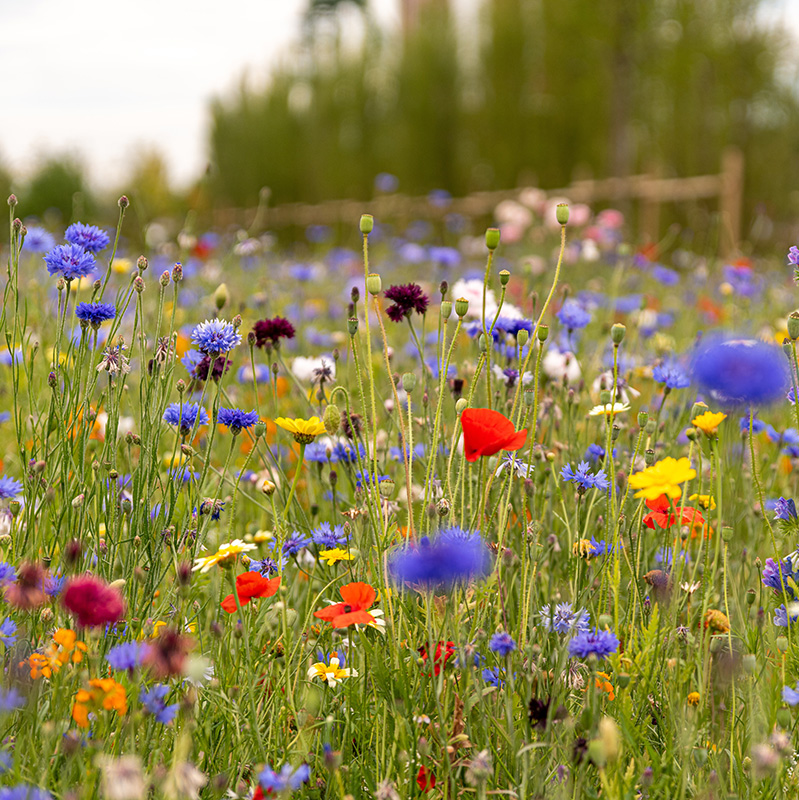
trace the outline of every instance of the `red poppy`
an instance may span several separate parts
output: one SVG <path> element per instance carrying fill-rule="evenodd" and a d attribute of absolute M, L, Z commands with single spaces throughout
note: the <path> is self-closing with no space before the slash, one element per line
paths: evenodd
<path fill-rule="evenodd" d="M 436 676 L 440 674 L 441 669 L 451 657 L 455 655 L 455 649 L 454 642 L 450 641 L 439 641 L 436 646 L 433 661 L 433 674 Z M 425 662 L 428 662 L 428 654 L 426 646 L 419 647 L 420 658 Z"/>
<path fill-rule="evenodd" d="M 425 766 L 420 766 L 417 776 L 416 781 L 421 791 L 426 792 L 435 787 L 436 783 L 436 779 L 434 773 L 427 770 Z"/>
<path fill-rule="evenodd" d="M 653 529 L 657 526 L 662 529 L 668 528 L 675 524 L 677 518 L 666 495 L 662 495 L 654 500 L 646 500 L 646 506 L 652 510 L 644 516 L 643 521 L 648 528 Z M 701 527 L 706 523 L 700 512 L 691 507 L 686 507 L 682 509 L 681 524 L 696 527 Z M 680 501 L 675 501 L 675 508 L 680 509 Z"/>
<path fill-rule="evenodd" d="M 502 451 L 515 451 L 524 446 L 527 436 L 527 429 L 517 432 L 512 422 L 499 412 L 490 409 L 479 408 L 464 410 L 461 415 L 461 420 L 464 436 L 464 453 L 467 461 L 473 462 L 482 456 L 490 456 Z"/>
<path fill-rule="evenodd" d="M 376 598 L 376 590 L 368 584 L 360 582 L 354 582 L 341 587 L 339 591 L 344 602 L 335 604 L 314 612 L 314 616 L 325 621 L 329 621 L 334 628 L 344 628 L 354 624 L 367 624 L 376 622 L 375 618 L 367 611 L 374 603 Z"/>
<path fill-rule="evenodd" d="M 244 572 L 236 577 L 236 590 L 241 606 L 248 604 L 252 598 L 263 598 L 273 596 L 278 590 L 281 580 L 279 576 L 268 580 L 258 572 Z M 222 601 L 221 606 L 227 613 L 233 613 L 237 610 L 236 599 L 232 593 Z"/>

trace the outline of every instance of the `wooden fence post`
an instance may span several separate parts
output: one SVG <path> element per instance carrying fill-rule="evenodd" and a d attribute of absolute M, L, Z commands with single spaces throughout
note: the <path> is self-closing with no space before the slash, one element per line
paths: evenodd
<path fill-rule="evenodd" d="M 740 149 L 733 147 L 728 147 L 722 152 L 720 181 L 721 181 L 719 206 L 721 231 L 721 251 L 723 256 L 730 256 L 736 252 L 741 238 L 741 222 L 743 202 L 744 176 L 744 156 Z"/>

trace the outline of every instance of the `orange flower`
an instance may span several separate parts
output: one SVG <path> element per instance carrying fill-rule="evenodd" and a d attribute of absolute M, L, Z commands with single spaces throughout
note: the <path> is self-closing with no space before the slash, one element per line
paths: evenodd
<path fill-rule="evenodd" d="M 315 612 L 314 616 L 325 621 L 329 621 L 334 628 L 344 628 L 354 624 L 376 624 L 376 620 L 367 610 L 374 604 L 376 597 L 376 590 L 368 584 L 360 582 L 354 582 L 341 587 L 339 591 L 344 602 L 335 604 Z"/>
<path fill-rule="evenodd" d="M 53 674 L 59 672 L 61 667 L 69 663 L 77 664 L 81 662 L 87 650 L 86 643 L 78 641 L 75 632 L 69 629 L 57 629 L 53 635 L 53 642 L 41 653 L 34 653 L 29 657 L 29 661 L 31 678 L 36 679 L 40 677 L 51 678 Z"/>
<path fill-rule="evenodd" d="M 464 437 L 464 453 L 467 461 L 473 462 L 482 456 L 491 456 L 501 451 L 517 451 L 524 446 L 527 436 L 527 429 L 517 432 L 512 422 L 499 412 L 484 408 L 464 409 L 461 415 L 461 421 Z"/>
<path fill-rule="evenodd" d="M 253 597 L 263 598 L 273 596 L 278 590 L 281 580 L 279 576 L 268 580 L 258 572 L 251 571 L 236 576 L 236 592 L 241 606 L 248 604 Z M 232 593 L 222 601 L 221 606 L 227 613 L 233 613 L 237 610 L 236 599 Z"/>
<path fill-rule="evenodd" d="M 79 727 L 89 728 L 89 713 L 98 710 L 113 710 L 120 714 L 127 713 L 128 708 L 125 688 L 113 679 L 108 678 L 104 679 L 94 679 L 89 682 L 90 689 L 82 689 L 77 692 L 71 715 Z"/>
<path fill-rule="evenodd" d="M 608 695 L 608 700 L 613 701 L 615 698 L 615 692 L 610 680 L 610 676 L 603 672 L 597 672 L 595 680 L 596 688 L 604 692 Z"/>
<path fill-rule="evenodd" d="M 644 516 L 643 521 L 648 528 L 653 529 L 657 526 L 663 530 L 674 525 L 677 519 L 677 514 L 673 510 L 667 496 L 665 494 L 653 500 L 645 500 L 646 506 L 652 510 Z M 682 525 L 690 525 L 694 528 L 700 528 L 705 525 L 705 520 L 700 512 L 692 507 L 684 507 L 680 516 Z M 682 503 L 678 500 L 673 504 L 678 513 Z"/>

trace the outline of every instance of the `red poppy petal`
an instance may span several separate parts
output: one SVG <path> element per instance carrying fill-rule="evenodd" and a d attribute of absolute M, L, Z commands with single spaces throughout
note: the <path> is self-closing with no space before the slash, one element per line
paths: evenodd
<path fill-rule="evenodd" d="M 653 500 L 645 499 L 645 505 L 653 511 L 660 512 L 667 512 L 672 507 L 668 497 L 664 494 Z"/>
<path fill-rule="evenodd" d="M 314 612 L 314 616 L 325 621 L 332 621 L 335 617 L 345 613 L 346 603 L 337 603 Z"/>
<path fill-rule="evenodd" d="M 461 415 L 461 423 L 464 435 L 464 455 L 467 461 L 472 462 L 477 460 L 481 456 L 491 456 L 505 449 L 517 450 L 523 445 L 526 438 L 526 431 L 517 433 L 511 421 L 499 412 L 489 409 L 480 408 L 476 409 L 465 409 Z"/>
<path fill-rule="evenodd" d="M 252 594 L 253 597 L 266 598 L 273 596 L 278 591 L 281 581 L 281 577 L 277 577 L 270 579 L 264 579 L 258 591 Z"/>
<path fill-rule="evenodd" d="M 246 597 L 260 596 L 260 592 L 268 585 L 269 581 L 258 572 L 253 571 L 243 573 L 237 576 L 236 581 L 237 591 L 240 597 L 248 596 Z"/>
<path fill-rule="evenodd" d="M 230 614 L 234 613 L 237 609 L 236 601 L 234 595 L 230 593 L 220 604 L 223 610 Z M 239 594 L 240 603 L 242 607 L 246 605 L 250 602 L 250 597 L 243 597 Z"/>
<path fill-rule="evenodd" d="M 375 618 L 366 611 L 361 610 L 357 610 L 346 613 L 340 614 L 330 621 L 335 628 L 343 628 L 353 624 L 367 624 L 376 622 Z"/>
<path fill-rule="evenodd" d="M 502 449 L 508 451 L 515 451 L 521 449 L 524 445 L 526 441 L 528 431 L 525 429 L 515 433 Z"/>
<path fill-rule="evenodd" d="M 341 587 L 340 592 L 341 596 L 345 603 L 349 605 L 353 611 L 369 609 L 376 599 L 376 591 L 371 585 L 360 582 L 354 582 Z"/>

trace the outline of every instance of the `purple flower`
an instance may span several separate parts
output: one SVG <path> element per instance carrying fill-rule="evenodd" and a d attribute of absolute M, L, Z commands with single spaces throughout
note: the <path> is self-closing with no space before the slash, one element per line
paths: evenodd
<path fill-rule="evenodd" d="M 27 232 L 23 244 L 23 250 L 33 253 L 45 253 L 55 247 L 55 239 L 48 231 L 41 227 L 35 226 L 27 227 Z"/>
<path fill-rule="evenodd" d="M 597 488 L 604 491 L 608 489 L 609 483 L 604 470 L 599 470 L 594 474 L 589 471 L 590 464 L 586 461 L 579 462 L 576 472 L 569 464 L 564 465 L 561 471 L 561 476 L 562 480 L 575 483 L 580 494 L 584 493 L 591 488 Z"/>
<path fill-rule="evenodd" d="M 166 410 L 163 417 L 164 421 L 179 428 L 182 435 L 188 435 L 193 429 L 199 417 L 198 425 L 208 425 L 210 421 L 207 411 L 196 403 L 189 403 L 183 404 L 175 402 L 169 405 Z"/>
<path fill-rule="evenodd" d="M 145 709 L 155 716 L 156 721 L 165 725 L 173 720 L 179 707 L 179 704 L 166 705 L 165 698 L 170 690 L 169 686 L 162 684 L 156 684 L 152 689 L 148 691 L 143 687 L 139 698 Z"/>
<path fill-rule="evenodd" d="M 483 577 L 490 571 L 490 561 L 489 552 L 479 535 L 466 540 L 455 540 L 451 537 L 441 535 L 436 541 L 432 542 L 426 537 L 421 538 L 417 547 L 402 547 L 396 550 L 389 563 L 389 573 L 400 583 L 412 585 L 416 584 L 431 588 L 439 586 L 447 588 L 462 582 Z"/>
<path fill-rule="evenodd" d="M 304 536 L 297 531 L 294 531 L 291 536 L 286 539 L 282 546 L 282 552 L 287 556 L 296 555 L 301 550 L 307 547 L 312 543 L 312 539 L 310 537 Z"/>
<path fill-rule="evenodd" d="M 792 521 L 797 520 L 797 510 L 793 499 L 787 499 L 780 497 L 776 502 L 774 509 L 775 513 L 775 519 L 786 521 Z"/>
<path fill-rule="evenodd" d="M 6 586 L 16 581 L 16 574 L 14 566 L 6 562 L 0 562 L 0 587 Z"/>
<path fill-rule="evenodd" d="M 790 599 L 795 599 L 794 591 L 788 583 L 789 578 L 796 582 L 797 576 L 794 571 L 791 559 L 787 557 L 779 566 L 772 558 L 768 558 L 763 569 L 762 576 L 762 584 L 770 588 L 774 589 L 776 593 L 782 594 L 784 584 L 785 591 Z"/>
<path fill-rule="evenodd" d="M 69 226 L 65 232 L 64 237 L 68 243 L 82 247 L 86 252 L 95 254 L 107 247 L 110 241 L 110 237 L 98 227 L 77 222 Z"/>
<path fill-rule="evenodd" d="M 799 704 L 799 681 L 794 690 L 788 686 L 784 686 L 782 692 L 782 700 L 790 706 L 795 706 Z"/>
<path fill-rule="evenodd" d="M 788 615 L 785 604 L 782 604 L 775 609 L 775 615 L 773 619 L 775 626 L 780 627 L 788 627 Z M 792 614 L 790 618 L 791 625 L 799 619 L 799 615 Z"/>
<path fill-rule="evenodd" d="M 246 412 L 239 409 L 234 409 L 220 408 L 217 419 L 218 424 L 228 427 L 234 435 L 255 425 L 258 421 L 258 414 L 256 411 Z"/>
<path fill-rule="evenodd" d="M 98 329 L 103 322 L 113 319 L 116 314 L 116 309 L 113 304 L 97 302 L 93 303 L 81 302 L 76 305 L 75 314 L 80 321 L 91 325 L 94 329 Z"/>
<path fill-rule="evenodd" d="M 585 328 L 591 321 L 591 314 L 581 304 L 574 300 L 568 298 L 556 315 L 558 319 L 564 326 L 570 330 L 575 330 Z"/>
<path fill-rule="evenodd" d="M 44 258 L 48 271 L 51 276 L 60 274 L 66 280 L 72 280 L 86 276 L 94 271 L 95 260 L 92 254 L 75 244 L 68 244 L 58 246 L 46 254 Z"/>
<path fill-rule="evenodd" d="M 568 647 L 570 656 L 584 659 L 594 654 L 600 661 L 616 651 L 619 644 L 618 638 L 609 630 L 601 631 L 596 628 L 592 631 L 582 631 L 575 635 L 571 640 Z"/>
<path fill-rule="evenodd" d="M 255 345 L 260 348 L 262 348 L 269 344 L 273 346 L 277 346 L 281 339 L 290 339 L 294 338 L 296 332 L 294 327 L 290 321 L 282 317 L 278 316 L 273 318 L 261 320 L 256 322 L 253 327 L 253 332 L 256 338 Z"/>
<path fill-rule="evenodd" d="M 547 631 L 562 634 L 573 632 L 589 631 L 589 614 L 585 609 L 574 610 L 571 602 L 564 602 L 556 605 L 554 613 L 549 604 L 544 605 L 538 612 L 543 625 Z"/>
<path fill-rule="evenodd" d="M 22 483 L 12 478 L 5 476 L 0 476 L 0 500 L 12 500 L 21 494 L 24 488 Z"/>
<path fill-rule="evenodd" d="M 229 352 L 241 342 L 241 335 L 237 332 L 232 323 L 218 319 L 204 321 L 197 325 L 192 332 L 191 340 L 204 355 L 219 355 Z"/>
<path fill-rule="evenodd" d="M 656 280 L 666 286 L 673 286 L 678 284 L 680 280 L 680 274 L 674 270 L 659 264 L 656 264 L 652 269 L 651 274 Z"/>
<path fill-rule="evenodd" d="M 25 705 L 25 698 L 13 687 L 7 690 L 0 689 L 0 713 L 9 713 L 21 708 Z"/>
<path fill-rule="evenodd" d="M 516 649 L 517 645 L 511 636 L 506 632 L 496 632 L 491 638 L 489 644 L 489 650 L 498 654 L 503 657 L 507 656 Z"/>
<path fill-rule="evenodd" d="M 789 250 L 787 258 L 789 264 L 795 266 L 799 266 L 799 247 L 795 246 L 791 246 Z"/>
<path fill-rule="evenodd" d="M 17 624 L 12 619 L 8 618 L 0 624 L 0 639 L 7 648 L 11 648 L 17 641 Z"/>
<path fill-rule="evenodd" d="M 120 644 L 110 649 L 106 655 L 106 659 L 112 668 L 116 670 L 125 670 L 132 672 L 135 668 L 140 666 L 145 655 L 149 652 L 150 648 L 146 643 L 132 641 Z"/>
<path fill-rule="evenodd" d="M 302 784 L 308 782 L 310 778 L 310 767 L 306 764 L 302 764 L 295 770 L 287 762 L 278 773 L 268 766 L 259 774 L 258 780 L 263 792 L 278 794 L 287 790 L 298 790 Z"/>
<path fill-rule="evenodd" d="M 668 390 L 687 388 L 690 384 L 690 379 L 686 373 L 679 365 L 673 364 L 663 364 L 655 366 L 652 373 L 653 378 L 655 382 L 664 384 Z"/>
<path fill-rule="evenodd" d="M 248 571 L 258 572 L 265 577 L 269 577 L 273 573 L 277 574 L 283 568 L 287 565 L 288 559 L 284 557 L 280 558 L 281 565 L 273 558 L 267 557 L 262 560 L 252 560 L 249 562 Z"/>
<path fill-rule="evenodd" d="M 314 543 L 323 548 L 336 548 L 346 543 L 348 538 L 348 534 L 344 530 L 343 526 L 339 525 L 332 527 L 330 523 L 324 522 L 312 532 L 312 538 Z"/>
<path fill-rule="evenodd" d="M 490 685 L 501 689 L 505 684 L 505 680 L 502 676 L 502 671 L 497 667 L 493 668 L 484 668 L 482 671 L 482 677 L 485 682 Z"/>
<path fill-rule="evenodd" d="M 386 308 L 386 313 L 393 322 L 401 322 L 405 317 L 409 318 L 414 311 L 419 314 L 425 314 L 430 300 L 419 285 L 412 283 L 401 285 L 394 285 L 385 291 L 385 298 L 394 302 Z"/>

